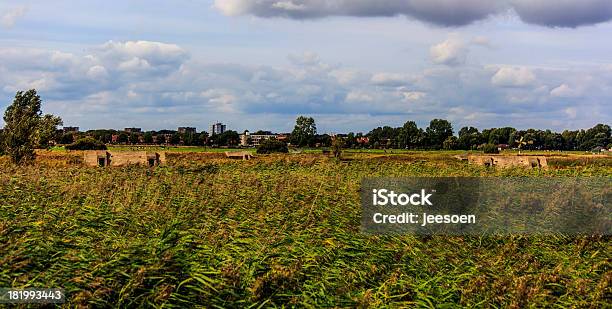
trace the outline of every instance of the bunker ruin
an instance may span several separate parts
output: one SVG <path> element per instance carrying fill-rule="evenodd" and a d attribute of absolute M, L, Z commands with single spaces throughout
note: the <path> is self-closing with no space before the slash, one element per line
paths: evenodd
<path fill-rule="evenodd" d="M 466 160 L 471 164 L 483 166 L 498 167 L 503 168 L 516 167 L 535 168 L 544 169 L 548 167 L 546 157 L 542 156 L 511 156 L 489 155 L 469 155 L 466 157 L 462 157 L 461 159 Z"/>
<path fill-rule="evenodd" d="M 236 159 L 249 160 L 255 157 L 249 152 L 245 151 L 240 151 L 242 152 L 225 152 L 225 156 L 230 159 Z"/>
<path fill-rule="evenodd" d="M 108 167 L 106 166 L 117 167 L 131 165 L 142 165 L 152 167 L 165 163 L 165 153 L 148 152 L 144 151 L 130 152 L 113 152 L 102 150 L 100 151 L 84 151 L 84 163 L 89 166 Z"/>

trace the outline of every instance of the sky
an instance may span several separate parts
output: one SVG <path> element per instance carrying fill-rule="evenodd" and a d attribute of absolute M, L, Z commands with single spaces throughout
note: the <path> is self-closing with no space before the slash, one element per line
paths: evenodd
<path fill-rule="evenodd" d="M 612 1 L 606 0 L 191 0 L 98 0 L 80 1 L 58 0 L 1 0 L 0 5 L 0 110 L 4 110 L 12 101 L 17 91 L 36 88 L 43 100 L 43 112 L 61 116 L 66 126 L 78 126 L 82 129 L 138 127 L 148 130 L 193 126 L 203 131 L 218 120 L 233 130 L 290 132 L 298 115 L 314 116 L 320 133 L 365 132 L 382 125 L 399 126 L 411 119 L 424 128 L 433 117 L 450 120 L 456 132 L 463 126 L 533 128 L 557 130 L 590 128 L 598 123 L 610 124 L 612 119 Z"/>

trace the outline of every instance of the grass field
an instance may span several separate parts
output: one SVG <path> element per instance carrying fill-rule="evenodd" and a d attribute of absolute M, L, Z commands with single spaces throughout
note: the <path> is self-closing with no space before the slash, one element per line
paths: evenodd
<path fill-rule="evenodd" d="M 71 306 L 112 307 L 154 306 L 181 307 L 200 305 L 206 307 L 460 307 L 608 307 L 612 293 L 611 242 L 609 237 L 544 237 L 522 236 L 493 237 L 399 236 L 368 236 L 360 233 L 359 185 L 363 177 L 390 176 L 612 176 L 611 161 L 579 161 L 573 165 L 562 160 L 548 170 L 490 169 L 467 165 L 451 158 L 451 153 L 421 153 L 401 157 L 354 154 L 351 160 L 342 162 L 314 154 L 261 156 L 253 161 L 197 160 L 151 169 L 140 167 L 111 168 L 51 167 L 44 165 L 17 168 L 0 159 L 0 287 L 60 287 L 65 289 Z"/>

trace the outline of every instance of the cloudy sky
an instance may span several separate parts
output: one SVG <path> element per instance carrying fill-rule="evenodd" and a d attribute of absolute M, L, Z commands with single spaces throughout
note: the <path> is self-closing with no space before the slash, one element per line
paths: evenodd
<path fill-rule="evenodd" d="M 592 127 L 596 123 L 611 123 L 612 116 L 612 0 L 209 0 L 71 0 L 2 0 L 0 4 L 0 109 L 4 110 L 18 91 L 36 87 L 44 100 L 43 111 L 61 115 L 66 125 L 79 126 L 83 129 L 137 127 L 156 129 L 194 126 L 204 130 L 214 121 L 224 122 L 232 129 L 291 131 L 296 115 L 313 115 L 321 132 L 367 131 L 381 125 L 399 126 L 407 120 L 414 120 L 423 127 L 433 118 L 451 119 L 456 131 L 466 124 L 481 128 L 507 126 L 561 130 Z"/>

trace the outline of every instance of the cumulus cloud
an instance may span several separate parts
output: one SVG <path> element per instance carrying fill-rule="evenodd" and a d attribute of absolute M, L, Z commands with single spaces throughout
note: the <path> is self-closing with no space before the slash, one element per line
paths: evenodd
<path fill-rule="evenodd" d="M 581 95 L 581 91 L 578 89 L 571 87 L 567 84 L 564 83 L 550 91 L 550 95 L 554 97 L 565 98 L 571 98 L 578 97 Z"/>
<path fill-rule="evenodd" d="M 181 48 L 175 45 L 156 42 L 141 41 L 127 42 L 110 42 L 91 48 L 91 53 L 86 55 L 77 55 L 61 51 L 50 51 L 27 48 L 0 48 L 0 67 L 17 78 L 12 78 L 5 80 L 5 91 L 10 92 L 32 88 L 46 91 L 54 98 L 67 98 L 86 97 L 101 91 L 106 91 L 119 88 L 123 85 L 138 82 L 139 78 L 144 77 L 148 80 L 161 79 L 179 71 L 180 67 L 187 59 L 187 53 Z"/>
<path fill-rule="evenodd" d="M 177 45 L 158 42 L 144 41 L 134 41 L 118 42 L 110 41 L 95 49 L 96 56 L 104 61 L 119 63 L 120 69 L 140 69 L 153 67 L 162 68 L 175 68 L 187 59 L 189 55 L 185 50 Z"/>
<path fill-rule="evenodd" d="M 360 17 L 393 16 L 401 15 L 428 23 L 444 26 L 463 26 L 499 13 L 514 11 L 524 22 L 553 27 L 574 27 L 608 21 L 612 19 L 612 3 L 608 0 L 380 0 L 374 1 L 366 0 L 215 0 L 214 6 L 223 13 L 230 16 L 243 15 L 252 15 L 265 18 L 274 17 L 280 17 L 298 19 L 309 19 L 333 16 L 351 16 Z"/>
<path fill-rule="evenodd" d="M 465 44 L 460 38 L 456 37 L 452 37 L 442 42 L 435 45 L 430 48 L 430 57 L 432 61 L 437 64 L 454 65 L 460 65 L 465 63 L 467 54 L 467 50 Z"/>
<path fill-rule="evenodd" d="M 491 83 L 497 86 L 504 87 L 521 87 L 530 86 L 536 79 L 535 75 L 529 68 L 523 67 L 502 67 L 493 75 L 491 79 Z"/>
<path fill-rule="evenodd" d="M 5 12 L 0 12 L 0 25 L 1 25 L 6 28 L 10 28 L 14 26 L 17 20 L 26 14 L 28 9 L 26 6 L 23 6 L 19 7 L 13 8 Z"/>
<path fill-rule="evenodd" d="M 567 96 L 579 88 L 582 93 L 580 109 L 599 110 L 600 119 L 611 112 L 609 106 L 599 99 L 612 96 L 612 90 L 609 86 L 610 74 L 605 68 L 588 69 L 584 66 L 563 71 L 538 68 L 537 77 L 531 69 L 519 66 L 466 67 L 437 66 L 406 72 L 367 71 L 339 65 L 331 66 L 313 52 L 291 56 L 287 64 L 278 66 L 206 63 L 188 57 L 184 49 L 176 45 L 151 42 L 136 44 L 128 42 L 113 42 L 89 48 L 85 54 L 17 48 L 0 48 L 0 94 L 4 98 L 0 103 L 9 101 L 16 91 L 34 87 L 39 89 L 45 101 L 56 108 L 48 111 L 61 115 L 66 120 L 83 127 L 120 127 L 145 123 L 154 128 L 172 127 L 176 124 L 202 127 L 214 120 L 229 122 L 233 129 L 251 129 L 266 126 L 274 130 L 290 129 L 295 115 L 308 114 L 327 121 L 333 129 L 369 127 L 371 119 L 377 119 L 392 125 L 400 125 L 408 119 L 422 123 L 434 118 L 457 115 L 455 125 L 494 126 L 502 114 L 511 124 L 525 122 L 521 117 L 510 119 L 508 115 L 524 115 L 531 112 L 541 117 L 526 125 L 537 126 L 549 115 L 566 115 L 568 108 L 576 108 L 574 100 L 559 100 L 559 96 Z M 347 127 L 338 127 L 339 123 L 331 120 L 350 116 L 350 119 L 369 119 L 366 126 L 363 121 L 343 121 Z M 577 113 L 576 122 L 592 126 L 593 119 Z"/>

